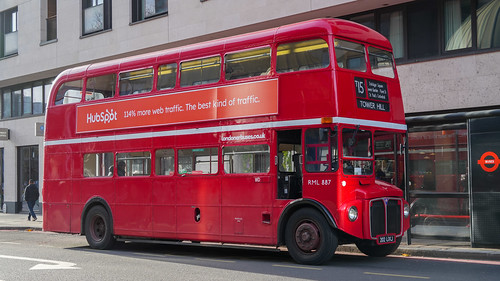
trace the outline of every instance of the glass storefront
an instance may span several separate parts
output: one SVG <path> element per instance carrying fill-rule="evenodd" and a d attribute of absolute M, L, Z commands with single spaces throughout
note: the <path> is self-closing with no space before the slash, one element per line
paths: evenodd
<path fill-rule="evenodd" d="M 410 202 L 411 206 L 411 231 L 413 236 L 430 236 L 444 238 L 470 240 L 470 228 L 467 154 L 467 128 L 459 129 L 418 132 L 409 132 L 409 161 L 408 165 Z"/>

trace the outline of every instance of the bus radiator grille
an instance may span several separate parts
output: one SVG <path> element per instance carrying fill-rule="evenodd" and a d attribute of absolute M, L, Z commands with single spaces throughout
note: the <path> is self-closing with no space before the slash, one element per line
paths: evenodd
<path fill-rule="evenodd" d="M 371 237 L 374 238 L 379 235 L 388 234 L 394 234 L 399 235 L 401 232 L 401 205 L 400 200 L 389 199 L 385 205 L 384 199 L 377 199 L 370 202 L 370 225 Z"/>

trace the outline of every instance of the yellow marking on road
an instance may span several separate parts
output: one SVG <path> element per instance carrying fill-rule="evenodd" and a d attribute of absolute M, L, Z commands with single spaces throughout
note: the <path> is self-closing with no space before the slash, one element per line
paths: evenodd
<path fill-rule="evenodd" d="M 275 264 L 271 266 L 276 267 L 280 267 L 291 268 L 300 269 L 317 270 L 323 270 L 322 268 L 318 267 L 309 267 L 303 266 L 287 265 L 281 265 Z"/>
<path fill-rule="evenodd" d="M 235 261 L 227 260 L 214 259 L 202 258 L 196 258 L 196 260 L 209 261 L 215 262 L 230 263 L 235 263 Z"/>
<path fill-rule="evenodd" d="M 430 277 L 420 276 L 402 275 L 392 274 L 382 273 L 364 272 L 364 274 L 369 275 L 377 275 L 382 276 L 397 277 L 404 278 L 421 279 L 430 279 Z"/>
<path fill-rule="evenodd" d="M 4 244 L 17 245 L 21 245 L 21 243 L 13 242 L 0 242 L 0 244 Z"/>

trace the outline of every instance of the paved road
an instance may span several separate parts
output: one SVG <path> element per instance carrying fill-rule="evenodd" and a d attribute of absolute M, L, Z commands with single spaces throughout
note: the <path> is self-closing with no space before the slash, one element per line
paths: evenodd
<path fill-rule="evenodd" d="M 254 249 L 199 245 L 168 245 L 133 243 L 125 243 L 110 251 L 98 251 L 90 249 L 87 245 L 85 238 L 77 235 L 59 234 L 47 232 L 0 231 L 0 281 L 27 280 L 196 280 L 343 280 L 349 281 L 362 280 L 468 280 L 497 280 L 500 269 L 500 262 L 443 260 L 405 257 L 371 258 L 357 254 L 339 253 L 325 266 L 304 266 L 294 263 L 286 252 L 267 249 Z"/>

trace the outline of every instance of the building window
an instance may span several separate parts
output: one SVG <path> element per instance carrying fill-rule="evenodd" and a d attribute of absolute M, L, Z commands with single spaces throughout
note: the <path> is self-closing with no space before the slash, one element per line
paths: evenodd
<path fill-rule="evenodd" d="M 380 31 L 385 37 L 389 39 L 393 47 L 393 54 L 396 59 L 404 57 L 404 36 L 403 15 L 403 11 L 389 11 L 391 12 L 382 13 L 380 17 Z"/>
<path fill-rule="evenodd" d="M 32 103 L 33 99 L 32 94 L 32 90 L 31 85 L 24 88 L 23 89 L 22 97 L 23 99 L 22 103 L 23 105 L 23 114 L 21 115 L 27 115 L 32 114 Z"/>
<path fill-rule="evenodd" d="M 17 7 L 0 13 L 0 57 L 3 57 L 15 54 L 17 54 L 18 50 L 18 12 Z"/>
<path fill-rule="evenodd" d="M 83 35 L 91 34 L 97 32 L 105 30 L 111 29 L 111 0 L 85 0 L 81 3 L 83 4 L 82 10 L 83 14 Z"/>
<path fill-rule="evenodd" d="M 407 23 L 408 21 L 408 59 L 415 59 L 427 57 L 432 57 L 438 55 L 439 49 L 438 31 L 437 13 L 437 3 L 433 0 L 429 1 L 418 1 L 410 4 L 408 8 Z"/>
<path fill-rule="evenodd" d="M 394 51 L 394 57 L 400 61 L 444 57 L 451 53 L 461 52 L 465 53 L 485 49 L 500 48 L 500 1 L 496 0 L 442 0 L 438 1 L 426 0 L 420 0 L 388 8 L 372 11 L 362 14 L 347 16 L 346 19 L 352 20 L 377 30 L 391 41 Z"/>
<path fill-rule="evenodd" d="M 12 115 L 12 111 L 11 107 L 12 103 L 11 99 L 11 91 L 9 90 L 7 90 L 3 92 L 2 99 L 2 118 L 10 118 Z"/>
<path fill-rule="evenodd" d="M 57 39 L 57 1 L 55 0 L 47 0 L 45 3 L 46 6 L 42 6 L 42 17 L 45 21 L 45 23 L 41 25 L 46 27 L 45 29 L 42 33 L 42 41 L 49 41 Z"/>
<path fill-rule="evenodd" d="M 2 118 L 6 118 L 37 115 L 44 113 L 47 98 L 48 98 L 50 89 L 52 82 L 51 80 L 47 80 L 43 81 L 36 81 L 31 83 L 16 85 L 8 88 L 0 89 L 1 97 L 2 98 L 1 102 Z"/>
<path fill-rule="evenodd" d="M 17 90 L 12 91 L 12 117 L 17 117 L 22 115 L 22 91 L 21 89 L 17 89 Z"/>
<path fill-rule="evenodd" d="M 500 1 L 496 0 L 478 0 L 476 14 L 477 20 L 477 44 L 479 49 L 500 48 Z"/>
<path fill-rule="evenodd" d="M 33 86 L 32 91 L 32 102 L 33 114 L 41 114 L 43 113 L 44 105 L 44 101 L 43 84 L 41 83 L 37 83 Z M 48 97 L 48 92 L 47 95 Z"/>
<path fill-rule="evenodd" d="M 132 0 L 132 22 L 137 22 L 146 19 L 158 16 L 168 14 L 168 0 Z"/>

